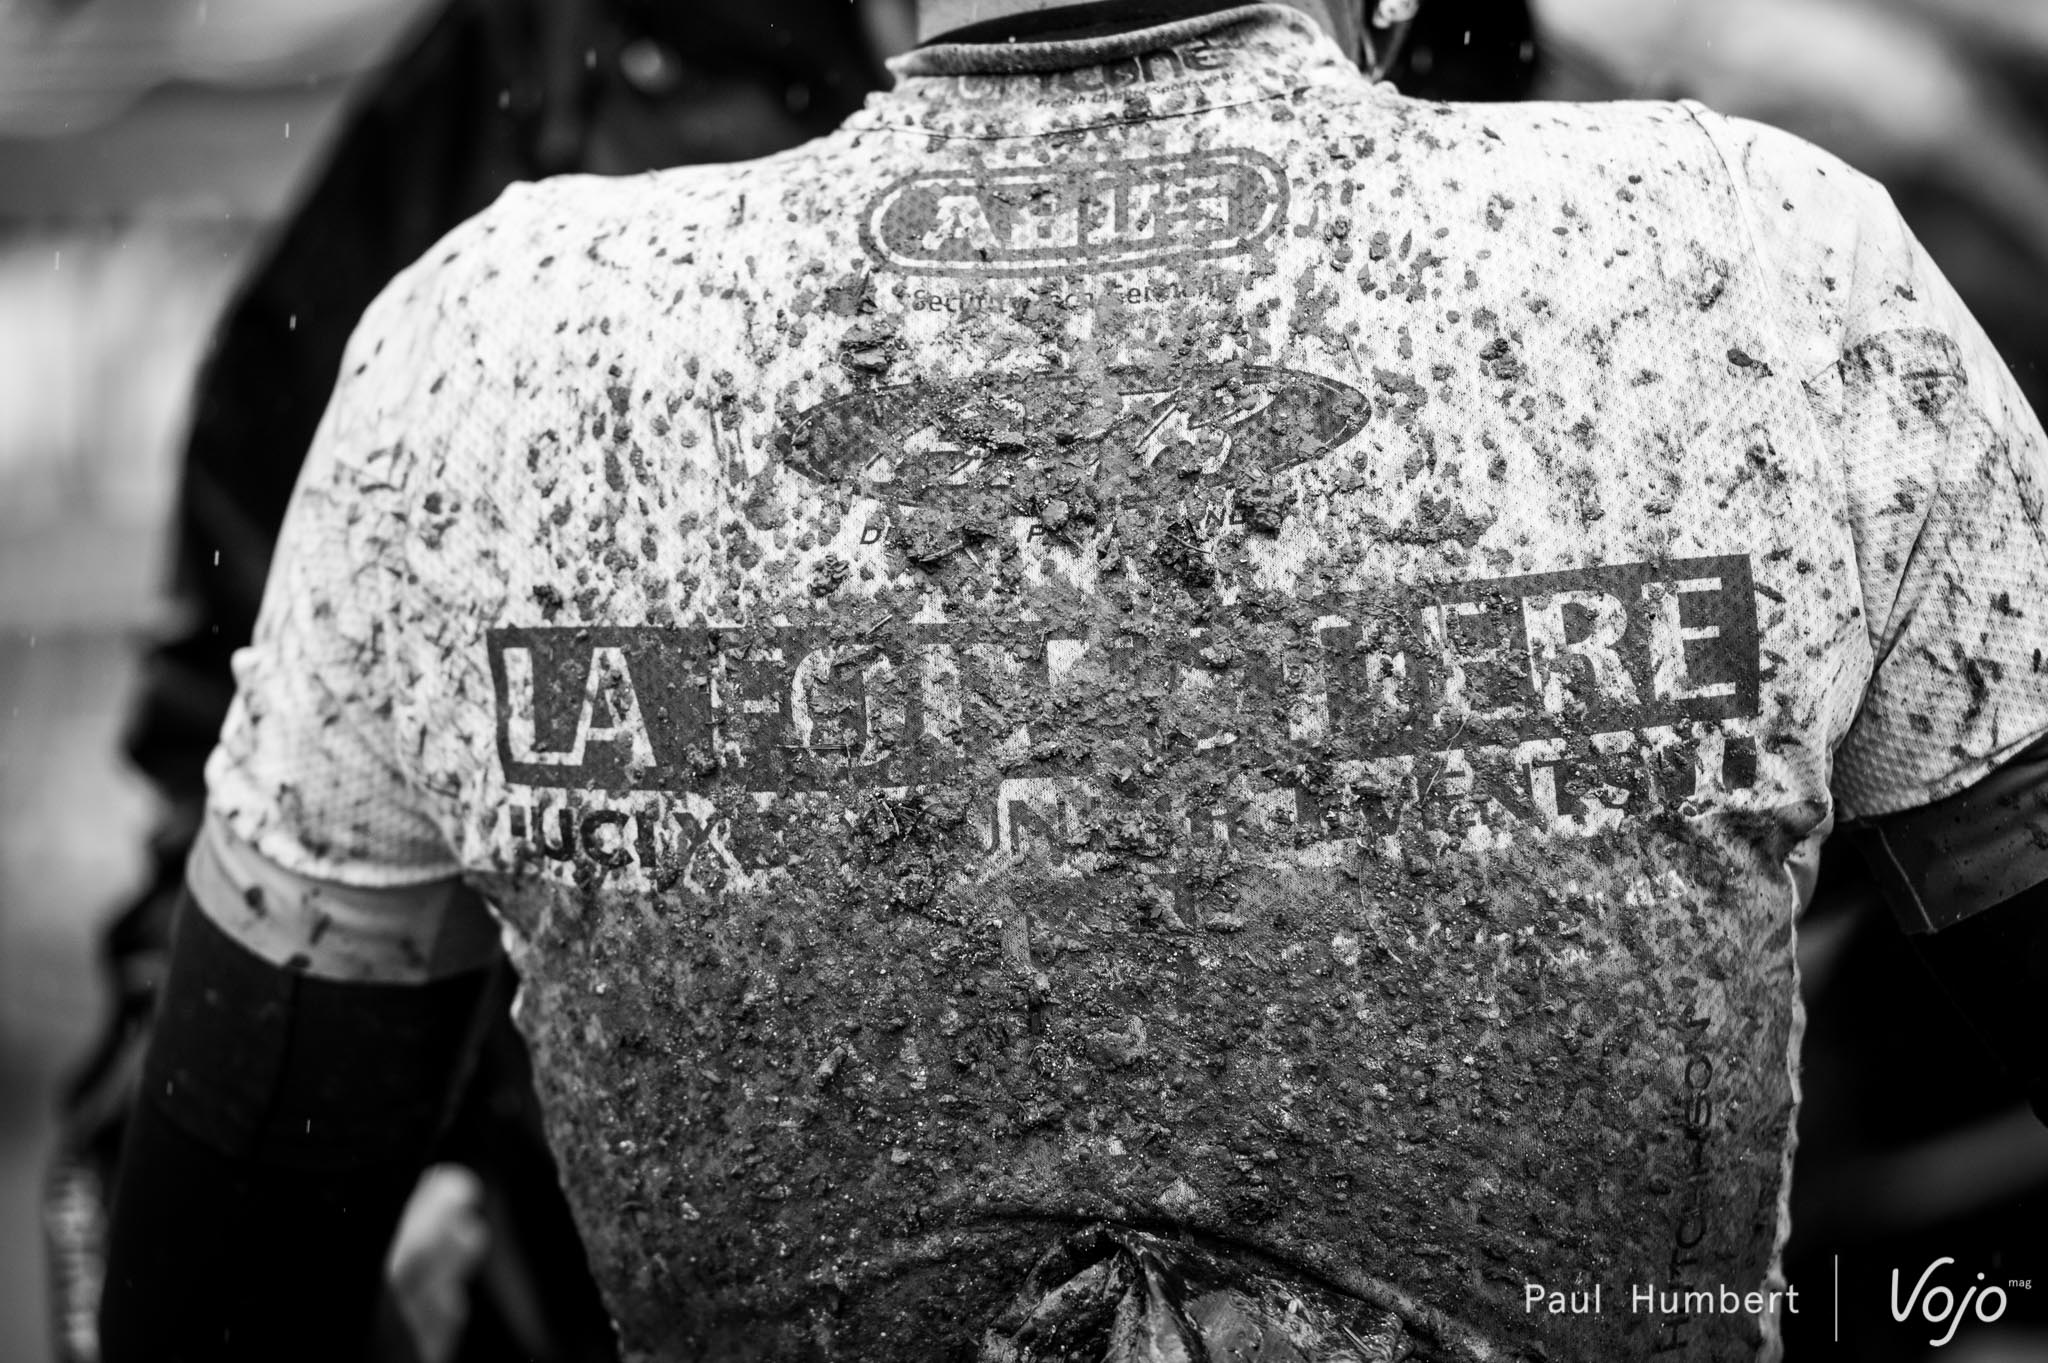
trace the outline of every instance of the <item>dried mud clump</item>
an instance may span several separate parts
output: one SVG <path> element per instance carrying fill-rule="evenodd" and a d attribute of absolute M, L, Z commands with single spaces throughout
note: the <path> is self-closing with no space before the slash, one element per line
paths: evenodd
<path fill-rule="evenodd" d="M 1295 496 L 1291 488 L 1275 482 L 1262 482 L 1238 490 L 1236 503 L 1248 528 L 1259 533 L 1270 535 L 1278 534 L 1295 503 Z"/>
<path fill-rule="evenodd" d="M 1152 558 L 1182 585 L 1192 591 L 1205 591 L 1214 585 L 1215 569 L 1208 554 L 1201 545 L 1197 528 L 1186 519 L 1173 519 L 1161 528 L 1152 550 Z"/>

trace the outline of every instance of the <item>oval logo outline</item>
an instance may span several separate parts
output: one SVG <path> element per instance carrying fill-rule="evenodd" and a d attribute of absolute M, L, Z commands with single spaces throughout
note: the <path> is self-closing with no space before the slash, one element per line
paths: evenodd
<path fill-rule="evenodd" d="M 869 201 L 859 225 L 864 248 L 878 261 L 908 273 L 986 276 L 1039 276 L 1063 273 L 1100 273 L 1242 253 L 1275 233 L 1285 220 L 1289 199 L 1287 179 L 1277 161 L 1249 149 L 1225 149 L 1085 164 L 1003 170 L 979 176 L 960 172 L 919 173 L 894 182 Z"/>
<path fill-rule="evenodd" d="M 1190 481 L 1262 478 L 1311 461 L 1353 439 L 1369 423 L 1373 407 L 1367 395 L 1335 379 L 1278 367 L 1221 364 L 1113 372 L 1104 379 L 1065 373 L 897 385 L 859 391 L 819 403 L 800 414 L 777 444 L 789 465 L 812 479 L 895 505 L 965 513 L 1010 514 L 1035 491 L 1060 496 L 1082 484 L 1104 503 L 1136 505 L 1163 499 Z"/>

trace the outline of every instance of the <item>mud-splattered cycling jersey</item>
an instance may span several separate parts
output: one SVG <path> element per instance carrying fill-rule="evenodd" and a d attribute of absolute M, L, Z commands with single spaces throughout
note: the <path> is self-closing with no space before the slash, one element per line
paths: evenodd
<path fill-rule="evenodd" d="M 208 912 L 260 953 L 338 978 L 422 979 L 490 948 L 443 906 L 456 876 L 487 893 L 525 985 L 521 1005 L 566 1182 L 631 1358 L 931 1359 L 971 1355 L 1001 1316 L 1024 1339 L 1015 1293 L 1088 1235 L 1123 1235 L 1125 1272 L 1168 1243 L 1291 1282 L 1371 1357 L 1736 1360 L 1775 1353 L 1775 1309 L 1718 1305 L 1779 1282 L 1798 1031 L 1792 926 L 1815 849 L 1834 821 L 1920 806 L 1968 785 L 2047 730 L 2043 434 L 1978 330 L 1872 183 L 1790 137 L 1681 105 L 1430 106 L 1371 86 L 1292 10 L 1259 5 L 1111 40 L 924 49 L 838 134 L 764 162 L 518 188 L 396 281 L 359 330 L 304 479 L 212 777 L 214 824 L 194 874 Z M 1603 1292 L 1602 1314 L 1555 1312 L 1529 1288 Z M 1631 1287 L 1709 1293 L 1671 1311 L 1630 1311 Z"/>

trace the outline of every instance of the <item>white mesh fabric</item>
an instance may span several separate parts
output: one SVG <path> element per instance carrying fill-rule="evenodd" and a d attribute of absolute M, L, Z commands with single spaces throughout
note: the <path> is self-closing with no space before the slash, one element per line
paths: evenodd
<path fill-rule="evenodd" d="M 418 289 L 432 274 L 416 267 L 393 282 L 367 312 L 345 355 L 342 373 L 306 461 L 282 530 L 252 642 L 234 658 L 238 692 L 207 770 L 210 808 L 236 838 L 297 875 L 358 887 L 409 886 L 454 875 L 461 869 L 410 773 L 394 719 L 399 675 L 392 656 L 406 621 L 397 604 L 407 598 L 407 538 L 413 534 L 411 400 L 433 377 L 425 367 L 448 340 L 431 297 Z"/>

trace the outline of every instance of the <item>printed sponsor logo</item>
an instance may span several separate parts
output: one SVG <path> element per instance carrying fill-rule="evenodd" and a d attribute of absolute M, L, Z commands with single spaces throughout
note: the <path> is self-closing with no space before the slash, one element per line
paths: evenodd
<path fill-rule="evenodd" d="M 1231 149 L 1091 164 L 913 175 L 886 188 L 869 204 L 860 227 L 867 252 L 887 266 L 911 272 L 983 275 L 1042 275 L 1112 271 L 1242 253 L 1273 234 L 1286 218 L 1288 186 L 1280 165 L 1255 151 Z"/>
<path fill-rule="evenodd" d="M 1676 1115 L 1676 1124 L 1685 1154 L 1679 1213 L 1673 1230 L 1666 1270 L 1668 1283 L 1683 1285 L 1700 1266 L 1700 1247 L 1707 1237 L 1714 1192 L 1714 1172 L 1710 1152 L 1716 1114 L 1716 1065 L 1703 1046 L 1711 1024 L 1706 1017 L 1695 1017 L 1682 1024 L 1688 1045 L 1684 1053 L 1683 1092 Z M 1692 1299 L 1702 1294 L 1682 1292 L 1667 1293 L 1669 1304 L 1649 1303 L 1662 1310 L 1651 1355 L 1660 1356 L 1690 1348 L 1697 1338 L 1696 1316 L 1712 1312 L 1696 1310 Z"/>
<path fill-rule="evenodd" d="M 976 73 L 954 77 L 943 99 L 949 103 L 1028 99 L 1069 101 L 1120 95 L 1141 87 L 1177 82 L 1230 65 L 1232 50 L 1201 39 L 1184 45 L 1050 72 L 990 74 Z"/>
<path fill-rule="evenodd" d="M 1249 886 L 1302 865 L 1338 866 L 1366 846 L 1395 859 L 1417 834 L 1489 849 L 1528 835 L 1554 840 L 1595 837 L 1659 808 L 1706 805 L 1756 784 L 1759 665 L 1749 561 L 1731 557 L 1612 567 L 1309 602 L 1245 602 L 1175 639 L 1025 620 L 968 625 L 906 623 L 862 636 L 818 627 L 500 629 L 489 636 L 503 771 L 518 793 L 506 804 L 505 834 L 530 853 L 665 888 L 757 885 L 816 840 L 821 820 L 935 798 L 955 802 L 987 854 L 1035 864 L 1046 895 L 1082 894 L 1101 856 L 1120 858 L 1187 913 L 1187 880 L 1228 848 Z M 1105 693 L 1128 697 L 1154 719 L 1136 745 L 1105 745 L 1093 730 L 1067 731 L 1061 715 L 1100 707 Z M 1604 887 L 1563 886 L 1565 893 L 1643 910 L 1684 896 L 1670 871 Z"/>
<path fill-rule="evenodd" d="M 1034 776 L 1068 782 L 1090 774 L 1092 739 L 1063 744 L 1056 720 L 1062 689 L 1085 684 L 1158 700 L 1196 693 L 1217 731 L 1181 735 L 1197 747 L 1260 753 L 1283 765 L 1311 754 L 1327 762 L 1425 766 L 1520 809 L 1559 804 L 1557 767 L 1569 758 L 1598 766 L 1600 783 L 1623 798 L 1643 788 L 1639 734 L 1755 716 L 1761 680 L 1749 560 L 1730 556 L 1418 587 L 1309 602 L 1245 601 L 1214 614 L 1209 627 L 1139 644 L 1109 624 L 1066 628 L 1044 621 L 899 625 L 862 640 L 818 626 L 703 628 L 613 627 L 499 628 L 488 635 L 500 759 L 509 782 L 532 787 L 777 793 L 947 783 L 965 768 L 968 756 L 1010 747 L 1032 756 Z M 1750 786 L 1756 765 L 1753 740 L 1714 732 L 1663 754 L 1662 789 L 1688 796 L 1710 737 L 1716 784 Z"/>
<path fill-rule="evenodd" d="M 1021 318 L 1048 307 L 1072 313 L 1114 308 L 1130 308 L 1182 304 L 1196 299 L 1226 302 L 1236 299 L 1244 280 L 1212 269 L 1135 284 L 1111 283 L 1104 287 L 1076 286 L 1020 292 L 977 281 L 942 283 L 911 290 L 907 302 L 910 311 L 938 313 L 953 317 L 971 317 L 999 310 Z"/>
<path fill-rule="evenodd" d="M 1250 481 L 1317 458 L 1357 435 L 1372 411 L 1367 397 L 1335 380 L 1285 369 L 1243 365 L 1211 365 L 1162 370 L 1126 369 L 1103 376 L 1041 375 L 906 385 L 852 394 L 810 408 L 791 425 L 783 455 L 809 476 L 897 504 L 1002 515 L 1036 486 L 1083 486 L 1101 504 L 1137 503 L 1171 495 L 1193 481 Z"/>

